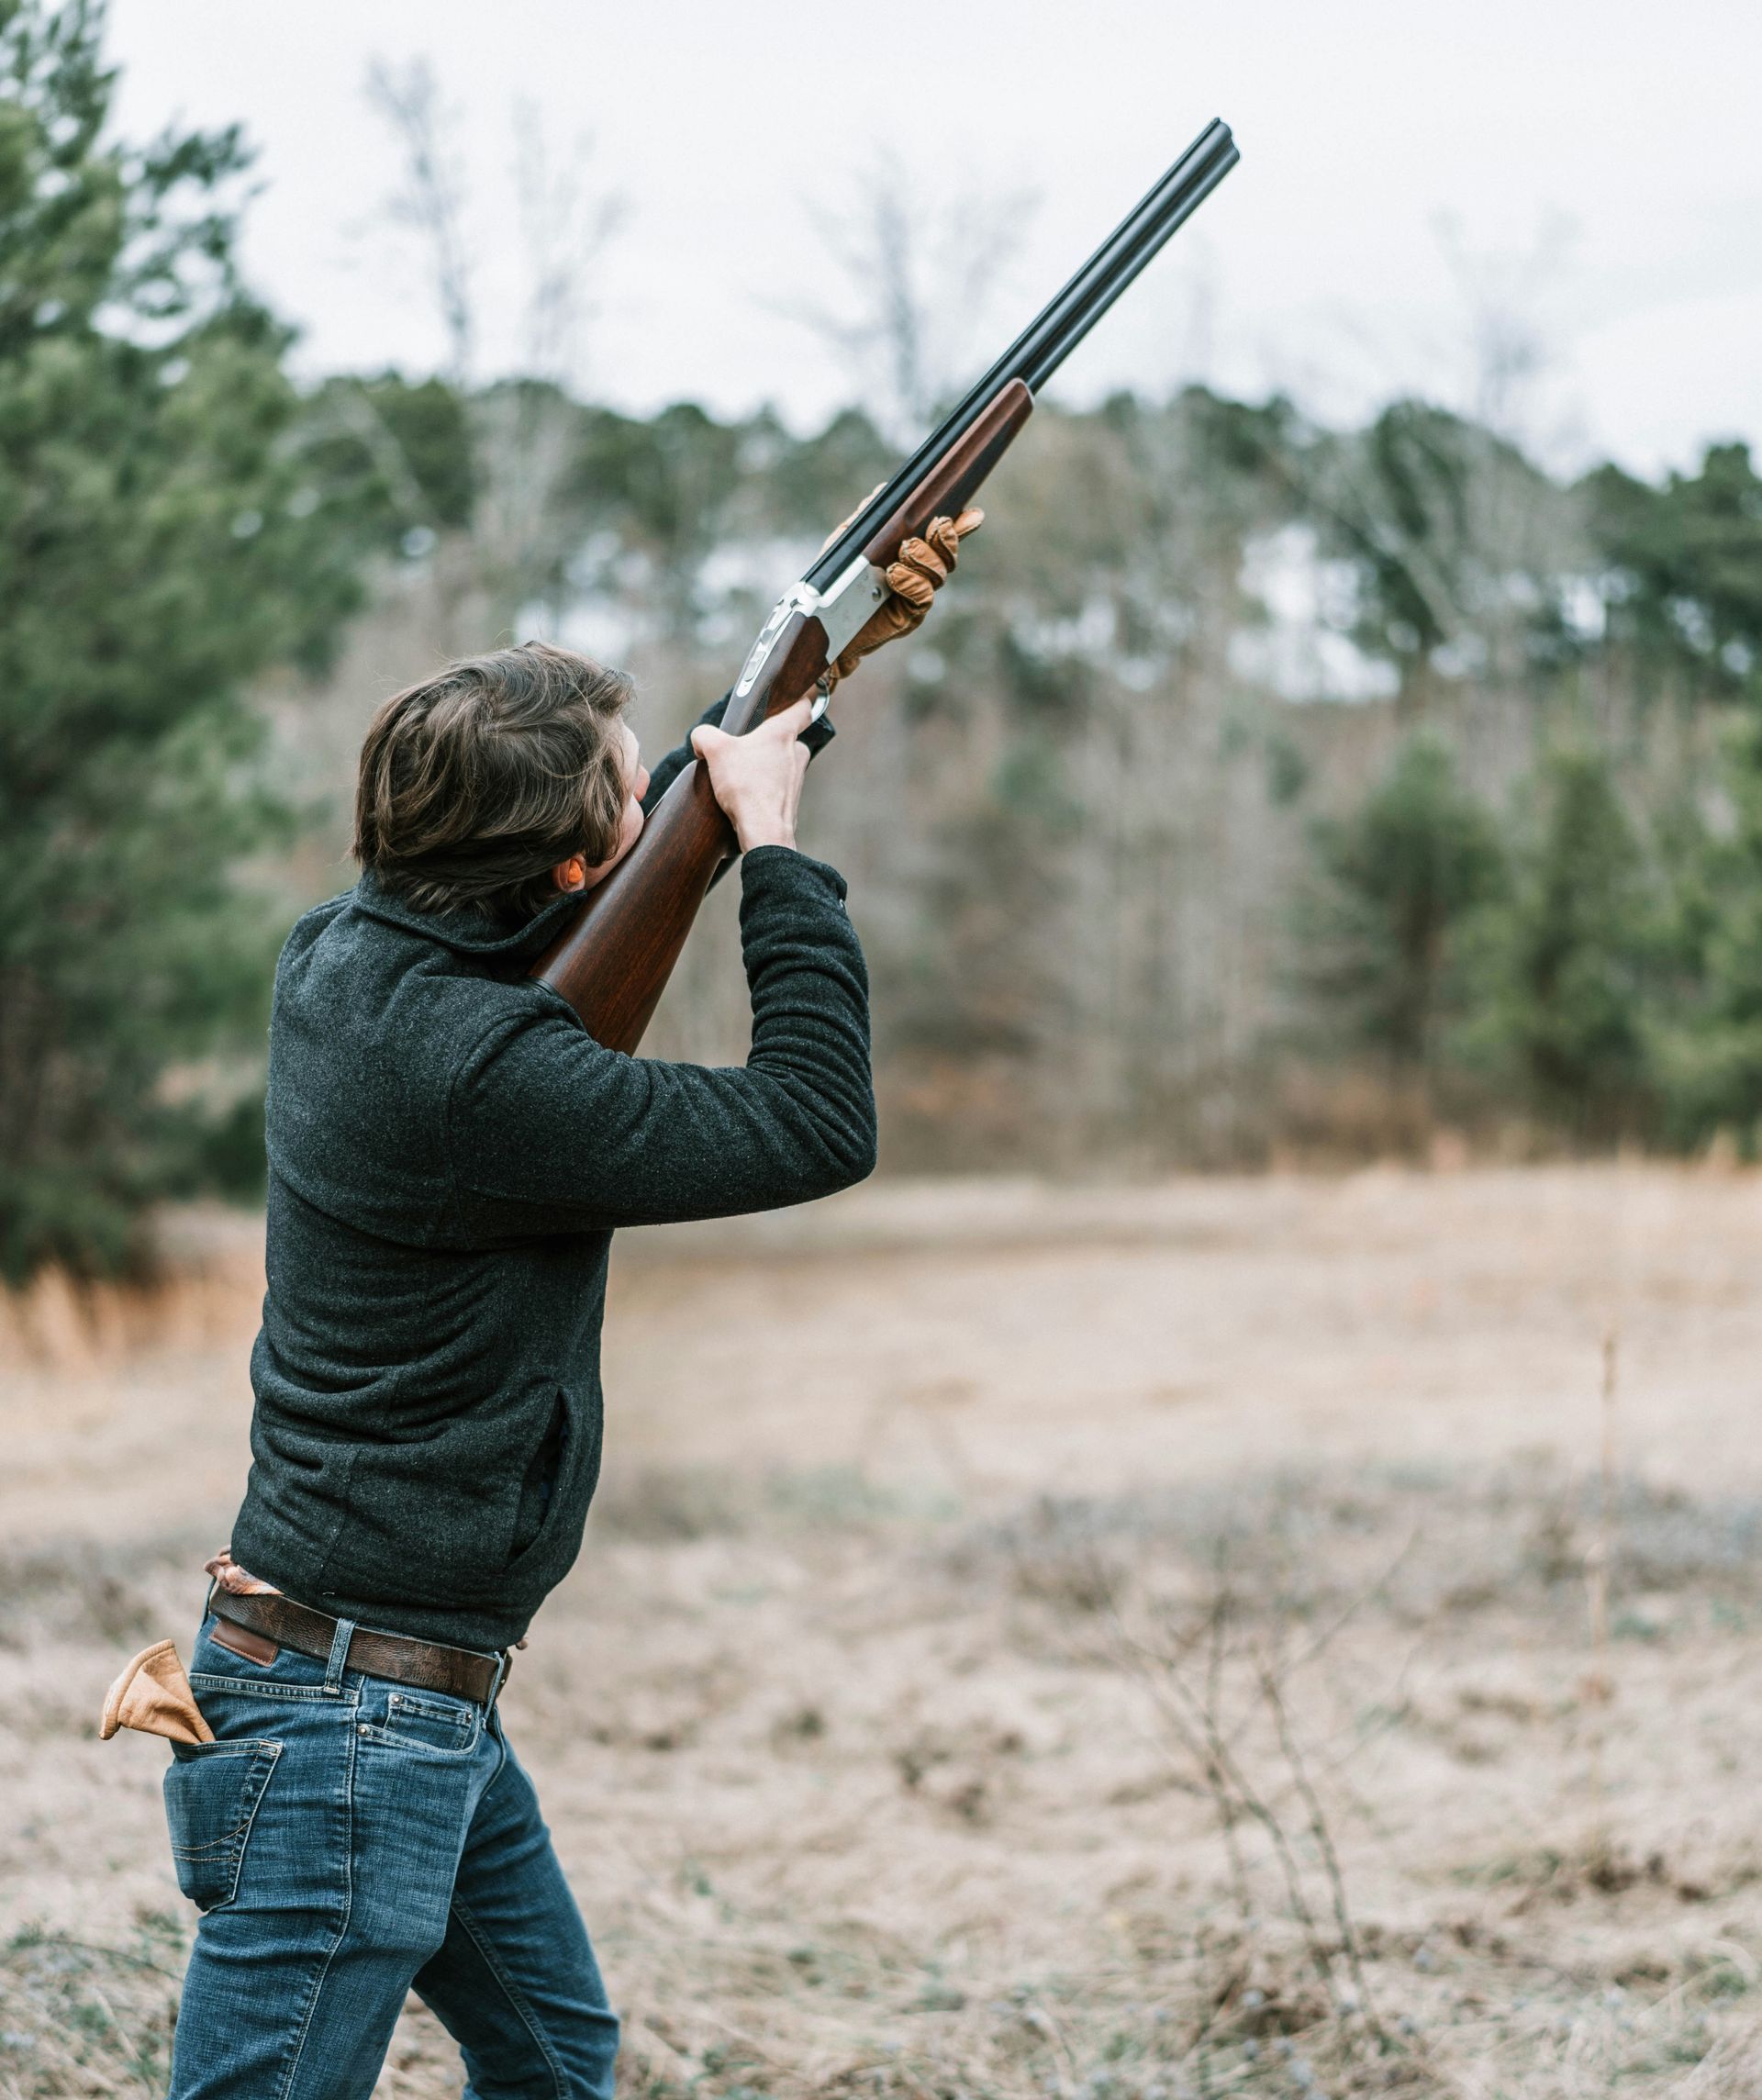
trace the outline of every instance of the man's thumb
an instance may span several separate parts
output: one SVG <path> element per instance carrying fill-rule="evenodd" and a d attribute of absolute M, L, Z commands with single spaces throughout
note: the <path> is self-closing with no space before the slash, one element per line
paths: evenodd
<path fill-rule="evenodd" d="M 691 747 L 698 756 L 706 758 L 721 744 L 730 741 L 726 732 L 714 725 L 701 724 L 693 730 L 690 739 Z"/>

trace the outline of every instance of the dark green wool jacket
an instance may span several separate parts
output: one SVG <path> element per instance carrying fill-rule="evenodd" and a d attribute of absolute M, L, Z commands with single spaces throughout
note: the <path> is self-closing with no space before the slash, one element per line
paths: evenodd
<path fill-rule="evenodd" d="M 875 1140 L 864 966 L 836 871 L 795 852 L 765 847 L 743 856 L 741 928 L 754 1021 L 746 1066 L 726 1070 L 635 1059 L 595 1044 L 566 1002 L 523 974 L 571 907 L 563 899 L 511 936 L 472 915 L 423 915 L 387 894 L 373 877 L 299 921 L 278 964 L 271 1033 L 267 1298 L 253 1359 L 253 1467 L 230 1547 L 240 1565 L 300 1600 L 362 1624 L 484 1650 L 511 1645 L 576 1558 L 599 1466 L 603 1415 L 597 1358 L 610 1236 L 615 1226 L 711 1217 L 796 1203 L 849 1186 L 872 1170 Z"/>

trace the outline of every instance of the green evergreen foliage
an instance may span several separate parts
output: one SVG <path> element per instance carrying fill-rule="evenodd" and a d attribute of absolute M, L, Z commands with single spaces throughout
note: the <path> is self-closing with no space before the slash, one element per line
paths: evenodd
<path fill-rule="evenodd" d="M 899 461 L 866 416 L 856 408 L 839 411 L 822 431 L 797 441 L 766 411 L 747 424 L 742 455 L 749 475 L 764 476 L 768 500 L 781 526 L 819 541 L 856 500 L 890 475 Z"/>
<path fill-rule="evenodd" d="M 1356 811 L 1315 833 L 1324 909 L 1306 912 L 1307 984 L 1320 1011 L 1350 1041 L 1454 1078 L 1580 1144 L 1638 1136 L 1695 1145 L 1725 1129 L 1754 1151 L 1762 1134 L 1762 731 L 1752 710 L 1762 698 L 1762 484 L 1743 444 L 1710 446 L 1699 471 L 1651 486 L 1609 465 L 1575 491 L 1603 621 L 1567 618 L 1572 546 L 1549 485 L 1496 440 L 1456 419 L 1401 404 L 1380 418 L 1359 450 L 1351 438 L 1309 440 L 1304 458 L 1334 544 L 1362 564 L 1361 644 L 1401 663 L 1404 691 L 1425 670 L 1437 719 L 1430 744 L 1411 745 Z M 1730 715 L 1714 775 L 1700 765 L 1651 784 L 1654 806 L 1636 814 L 1624 759 L 1609 739 L 1550 743 L 1550 720 L 1582 719 L 1577 675 L 1590 662 L 1627 680 L 1643 706 L 1671 698 L 1682 724 L 1706 708 Z M 1542 755 L 1505 819 L 1468 810 L 1455 788 L 1447 752 L 1466 723 L 1465 687 L 1438 687 L 1435 671 L 1450 653 L 1487 674 L 1502 653 L 1533 693 Z M 1497 527 L 1546 515 L 1554 573 Z M 1428 625 L 1418 598 L 1453 615 Z"/>
<path fill-rule="evenodd" d="M 16 1278 L 50 1257 L 89 1273 L 127 1264 L 145 1202 L 250 1165 L 255 1102 L 231 1113 L 213 1060 L 248 1051 L 262 1026 L 272 929 L 228 872 L 285 821 L 251 767 L 259 732 L 239 698 L 245 680 L 279 659 L 318 663 L 340 617 L 357 602 L 354 542 L 293 441 L 300 405 L 282 368 L 288 337 L 241 288 L 233 267 L 235 182 L 246 160 L 237 133 L 168 135 L 142 151 L 106 140 L 112 78 L 99 57 L 100 10 L 84 1 L 0 0 L 0 1270 Z"/>
<path fill-rule="evenodd" d="M 1614 627 L 1617 636 L 1635 640 L 1656 656 L 1678 663 L 1716 693 L 1762 695 L 1762 484 L 1745 443 L 1709 446 L 1698 475 L 1672 474 L 1656 489 L 1611 464 L 1599 469 L 1583 485 L 1593 532 L 1614 570 Z"/>
<path fill-rule="evenodd" d="M 338 378 L 326 382 L 306 410 L 302 453 L 309 471 L 323 480 L 334 508 L 350 511 L 355 535 L 385 553 L 419 559 L 440 532 L 468 528 L 481 490 L 466 404 L 453 387 L 437 376 L 413 383 L 395 372 L 370 378 Z"/>
<path fill-rule="evenodd" d="M 1489 1059 L 1498 1076 L 1513 1078 L 1532 1114 L 1542 1123 L 1589 1142 L 1643 1134 L 1652 1125 L 1654 1103 L 1646 1045 L 1646 1015 L 1657 953 L 1658 884 L 1621 799 L 1607 754 L 1578 744 L 1545 755 L 1516 826 L 1506 893 L 1478 917 L 1465 958 L 1472 992 L 1472 1013 L 1465 1030 L 1465 1047 Z"/>
<path fill-rule="evenodd" d="M 1367 627 L 1371 638 L 1397 657 L 1421 656 L 1448 639 L 1452 626 L 1447 609 L 1452 595 L 1440 589 L 1440 572 L 1468 538 L 1469 447 L 1483 437 L 1454 417 L 1417 402 L 1395 402 L 1379 415 L 1366 435 L 1364 481 L 1369 500 L 1362 507 L 1342 507 L 1337 519 L 1366 564 L 1371 586 L 1366 596 Z"/>
<path fill-rule="evenodd" d="M 1461 934 L 1473 915 L 1500 895 L 1505 879 L 1504 856 L 1493 817 L 1463 783 L 1448 745 L 1423 731 L 1404 741 L 1386 776 L 1352 817 L 1319 820 L 1313 831 L 1322 879 L 1300 909 L 1304 975 L 1310 991 L 1349 1040 L 1380 1054 L 1398 1068 L 1432 1073 L 1444 1057 L 1447 1032 L 1466 1003 Z"/>
<path fill-rule="evenodd" d="M 648 554 L 660 567 L 677 574 L 714 544 L 742 481 L 741 431 L 737 426 L 718 423 L 696 404 L 675 404 L 645 421 L 602 408 L 588 412 L 576 463 L 584 508 L 614 524 L 628 544 Z"/>
<path fill-rule="evenodd" d="M 1734 1135 L 1747 1156 L 1762 1151 L 1762 720 L 1747 713 L 1731 725 L 1722 755 L 1720 821 L 1692 821 L 1679 828 L 1676 873 L 1669 895 L 1672 972 L 1666 993 L 1646 1018 L 1649 1043 L 1666 1107 L 1666 1135 L 1678 1145 L 1698 1145 L 1723 1130 Z"/>

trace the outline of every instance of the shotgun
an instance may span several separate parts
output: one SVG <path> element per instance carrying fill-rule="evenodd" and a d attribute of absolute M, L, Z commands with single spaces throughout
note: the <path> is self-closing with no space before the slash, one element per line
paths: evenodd
<path fill-rule="evenodd" d="M 721 720 L 725 732 L 740 734 L 814 690 L 831 663 L 859 633 L 888 594 L 884 571 L 903 540 L 965 507 L 1027 420 L 1039 388 L 1239 159 L 1230 128 L 1214 120 L 934 430 L 778 600 L 748 653 Z M 628 1053 L 636 1049 L 718 867 L 736 852 L 734 833 L 713 798 L 704 768 L 695 761 L 686 766 L 651 813 L 630 854 L 585 899 L 579 914 L 530 973 L 563 996 L 598 1043 Z"/>

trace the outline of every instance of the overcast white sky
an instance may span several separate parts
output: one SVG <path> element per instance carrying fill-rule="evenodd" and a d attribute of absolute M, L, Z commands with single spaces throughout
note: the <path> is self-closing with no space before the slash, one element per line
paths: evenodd
<path fill-rule="evenodd" d="M 1438 226 L 1451 218 L 1471 276 L 1546 341 L 1552 367 L 1517 408 L 1527 432 L 1565 461 L 1605 450 L 1643 469 L 1690 462 L 1710 436 L 1762 437 L 1762 12 L 1756 0 L 953 0 L 909 8 L 699 0 L 113 0 L 111 48 L 125 68 L 120 122 L 137 135 L 172 119 L 243 122 L 262 153 L 246 255 L 256 281 L 304 329 L 307 368 L 434 367 L 442 336 L 408 236 L 383 210 L 398 175 L 395 148 L 362 93 L 369 61 L 428 56 L 458 114 L 484 308 L 511 314 L 522 279 L 513 165 L 517 120 L 561 152 L 591 132 L 597 176 L 628 200 L 625 226 L 601 262 L 575 375 L 599 397 L 641 408 L 686 396 L 730 410 L 770 399 L 804 425 L 851 391 L 830 352 L 783 307 L 813 296 L 826 268 L 804 202 L 851 195 L 840 167 L 890 146 L 931 176 L 1040 195 L 1010 287 L 990 327 L 999 344 L 1213 114 L 1235 127 L 1243 162 L 1067 368 L 1065 391 L 1081 398 L 1123 382 L 1158 392 L 1191 375 L 1252 394 L 1280 384 L 1335 415 L 1408 388 L 1473 405 L 1470 302 Z M 484 370 L 513 357 L 516 329 L 485 325 Z"/>

